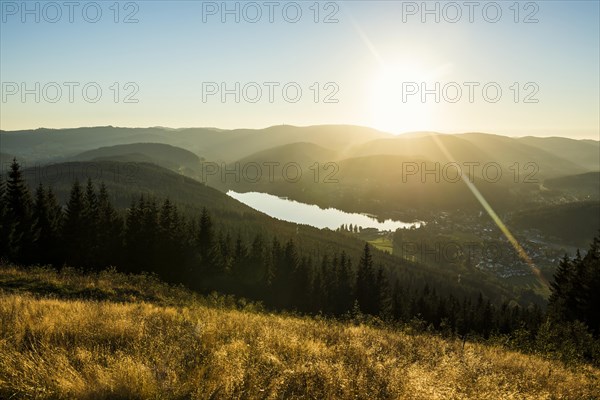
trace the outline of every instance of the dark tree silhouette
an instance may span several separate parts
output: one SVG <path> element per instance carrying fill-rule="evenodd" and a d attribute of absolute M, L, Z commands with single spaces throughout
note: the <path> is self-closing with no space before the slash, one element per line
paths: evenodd
<path fill-rule="evenodd" d="M 595 237 L 592 242 L 588 251 L 583 259 L 578 251 L 576 256 L 572 260 L 565 256 L 560 262 L 551 285 L 551 295 L 549 299 L 549 314 L 556 322 L 565 321 L 571 322 L 577 320 L 586 324 L 596 335 L 600 334 L 600 312 L 598 306 L 600 299 L 600 237 Z"/>
<path fill-rule="evenodd" d="M 377 307 L 378 299 L 374 289 L 375 285 L 375 278 L 373 270 L 373 262 L 369 245 L 368 243 L 364 245 L 364 250 L 358 265 L 356 288 L 356 298 L 363 313 L 376 315 L 378 311 Z"/>
<path fill-rule="evenodd" d="M 34 240 L 32 226 L 32 202 L 29 190 L 20 170 L 20 166 L 15 159 L 13 159 L 6 184 L 5 202 L 6 214 L 4 221 L 6 231 L 8 235 L 8 255 L 9 259 L 16 262 L 27 263 L 31 262 L 32 248 Z"/>
<path fill-rule="evenodd" d="M 33 249 L 33 259 L 35 263 L 42 264 L 46 263 L 57 266 L 61 262 L 60 245 L 60 234 L 62 219 L 62 211 L 54 194 L 49 187 L 46 191 L 40 183 L 35 194 L 35 200 L 33 208 L 33 215 L 35 238 Z"/>

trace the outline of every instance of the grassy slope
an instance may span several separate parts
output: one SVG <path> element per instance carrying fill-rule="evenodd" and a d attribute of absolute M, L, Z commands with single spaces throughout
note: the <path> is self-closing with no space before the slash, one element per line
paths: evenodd
<path fill-rule="evenodd" d="M 170 287 L 143 275 L 130 277 L 112 272 L 86 276 L 68 270 L 62 273 L 43 270 L 26 271 L 3 265 L 0 269 L 0 398 L 78 398 L 91 399 L 114 398 L 216 398 L 320 398 L 486 399 L 590 399 L 600 393 L 600 371 L 587 366 L 569 369 L 557 363 L 482 344 L 462 343 L 433 336 L 313 318 L 267 314 L 224 298 L 200 298 L 182 289 Z"/>

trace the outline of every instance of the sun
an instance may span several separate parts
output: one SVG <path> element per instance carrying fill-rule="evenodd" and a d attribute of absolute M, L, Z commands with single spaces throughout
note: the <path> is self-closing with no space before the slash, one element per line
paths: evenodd
<path fill-rule="evenodd" d="M 421 102 L 420 91 L 421 83 L 426 82 L 429 87 L 433 87 L 432 77 L 436 75 L 415 64 L 405 63 L 399 63 L 391 66 L 383 67 L 375 73 L 370 85 L 370 99 L 369 103 L 371 110 L 372 125 L 378 129 L 393 133 L 399 133 L 413 131 L 430 130 L 434 123 L 434 112 L 431 95 L 427 102 Z M 420 90 L 415 94 L 410 95 L 410 91 Z"/>

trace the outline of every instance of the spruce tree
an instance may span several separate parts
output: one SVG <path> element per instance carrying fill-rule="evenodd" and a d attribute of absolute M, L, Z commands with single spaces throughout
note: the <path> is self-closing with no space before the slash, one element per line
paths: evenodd
<path fill-rule="evenodd" d="M 158 270 L 157 271 L 164 279 L 171 280 L 175 279 L 176 274 L 176 268 L 179 252 L 179 236 L 177 231 L 180 229 L 175 207 L 168 198 L 163 201 L 161 206 L 159 215 L 157 236 L 159 245 L 157 257 Z"/>
<path fill-rule="evenodd" d="M 208 276 L 213 276 L 216 274 L 217 266 L 216 253 L 215 249 L 216 245 L 214 235 L 213 223 L 207 209 L 203 206 L 199 222 L 196 242 L 198 247 L 201 265 L 200 266 L 201 275 Z"/>
<path fill-rule="evenodd" d="M 310 312 L 311 279 L 310 272 L 312 268 L 312 263 L 310 259 L 303 256 L 293 273 L 293 278 L 291 283 L 292 287 L 290 288 L 292 295 L 292 300 L 295 308 L 302 312 Z"/>
<path fill-rule="evenodd" d="M 143 225 L 142 217 L 143 209 L 145 206 L 145 200 L 142 195 L 137 201 L 133 201 L 127 211 L 124 242 L 125 246 L 125 269 L 129 272 L 142 272 L 143 264 L 140 258 L 145 250 L 144 247 L 142 235 Z"/>
<path fill-rule="evenodd" d="M 245 277 L 244 284 L 245 295 L 260 299 L 265 299 L 264 295 L 268 287 L 266 278 L 269 266 L 268 257 L 268 253 L 262 237 L 260 234 L 256 234 L 249 249 L 248 259 L 246 269 L 247 271 L 242 275 Z"/>
<path fill-rule="evenodd" d="M 582 312 L 585 317 L 585 321 L 595 335 L 600 337 L 600 249 L 600 236 L 596 236 L 593 240 L 588 251 L 582 261 L 584 268 L 584 279 L 587 283 L 587 292 L 584 298 L 584 302 L 582 306 Z"/>
<path fill-rule="evenodd" d="M 140 254 L 141 266 L 143 271 L 152 272 L 156 272 L 159 267 L 158 253 L 159 251 L 159 244 L 157 236 L 158 226 L 158 220 L 159 216 L 158 207 L 155 199 L 152 198 L 145 202 L 145 206 L 142 209 L 142 226 L 140 234 L 141 243 L 140 244 L 144 249 L 143 254 Z"/>
<path fill-rule="evenodd" d="M 273 282 L 274 305 L 283 309 L 290 308 L 292 302 L 292 298 L 290 290 L 294 271 L 297 269 L 299 260 L 295 245 L 291 238 L 286 244 L 283 250 L 277 258 L 277 262 Z"/>
<path fill-rule="evenodd" d="M 247 269 L 245 268 L 245 264 L 248 260 L 248 251 L 245 245 L 242 240 L 241 235 L 238 233 L 235 243 L 232 265 L 232 274 L 236 279 L 241 280 L 245 280 L 246 276 Z"/>
<path fill-rule="evenodd" d="M 395 279 L 394 286 L 392 292 L 392 304 L 391 302 L 392 310 L 392 314 L 395 319 L 401 321 L 406 319 L 407 314 L 405 305 L 404 294 L 401 287 L 399 279 Z"/>
<path fill-rule="evenodd" d="M 88 177 L 84 195 L 83 226 L 84 230 L 81 232 L 86 250 L 85 259 L 84 264 L 93 269 L 98 269 L 100 265 L 99 260 L 100 255 L 99 246 L 98 230 L 99 219 L 98 200 L 92 180 Z"/>
<path fill-rule="evenodd" d="M 381 265 L 378 269 L 375 283 L 376 299 L 377 302 L 376 307 L 376 311 L 378 315 L 385 319 L 388 319 L 392 317 L 392 304 L 391 293 L 388 280 L 384 270 Z"/>
<path fill-rule="evenodd" d="M 97 213 L 98 217 L 97 224 L 98 257 L 97 262 L 100 267 L 106 267 L 112 265 L 120 265 L 123 261 L 123 233 L 124 235 L 123 221 L 115 209 L 110 200 L 106 185 L 102 182 L 100 186 L 97 198 Z"/>
<path fill-rule="evenodd" d="M 254 238 L 250 247 L 249 262 L 250 271 L 251 275 L 257 277 L 261 277 L 264 275 L 265 271 L 262 270 L 265 264 L 265 248 L 263 240 L 261 235 L 257 234 Z"/>
<path fill-rule="evenodd" d="M 314 313 L 318 313 L 323 311 L 324 307 L 324 294 L 322 274 L 322 268 L 316 268 L 313 275 L 312 283 L 311 296 L 311 311 Z M 322 262 L 323 263 L 328 261 L 325 258 Z M 326 256 L 323 257 L 326 258 Z"/>
<path fill-rule="evenodd" d="M 279 273 L 278 268 L 280 267 L 283 256 L 283 251 L 280 243 L 277 237 L 273 237 L 273 238 L 270 250 L 270 257 L 266 261 L 264 271 L 265 269 L 265 273 L 263 278 L 265 287 L 272 288 L 276 284 L 277 276 Z M 270 292 L 272 298 L 272 293 L 274 292 Z"/>
<path fill-rule="evenodd" d="M 62 229 L 63 246 L 65 255 L 65 260 L 69 265 L 82 268 L 89 267 L 84 263 L 87 259 L 88 250 L 86 247 L 86 230 L 85 205 L 84 194 L 78 181 L 75 181 L 70 192 L 70 196 L 65 209 L 64 223 Z"/>
<path fill-rule="evenodd" d="M 10 234 L 9 233 L 7 215 L 6 195 L 6 190 L 4 178 L 0 173 L 0 260 L 1 260 L 9 256 L 8 252 L 9 238 Z"/>
<path fill-rule="evenodd" d="M 51 189 L 45 190 L 41 183 L 36 190 L 33 211 L 33 216 L 35 235 L 35 239 L 33 255 L 36 263 L 56 265 L 62 261 L 59 252 L 60 239 L 59 241 L 62 211 Z"/>
<path fill-rule="evenodd" d="M 27 263 L 31 262 L 32 249 L 34 240 L 32 226 L 32 202 L 28 187 L 22 175 L 19 164 L 13 159 L 6 184 L 5 203 L 5 211 L 6 215 L 4 219 L 8 236 L 8 252 L 9 258 L 13 261 L 23 263 Z"/>
<path fill-rule="evenodd" d="M 577 320 L 586 324 L 595 335 L 600 335 L 600 313 L 598 306 L 600 299 L 600 237 L 594 238 L 586 255 L 582 258 L 578 250 L 574 259 L 569 259 L 566 255 L 560 262 L 551 285 L 551 294 L 549 300 L 549 313 L 555 322 L 559 323 Z"/>
<path fill-rule="evenodd" d="M 549 314 L 555 321 L 572 320 L 576 319 L 579 309 L 578 298 L 582 293 L 577 293 L 579 284 L 578 269 L 577 265 L 565 255 L 560 261 L 554 276 L 554 280 L 551 284 L 551 293 L 548 305 Z"/>
<path fill-rule="evenodd" d="M 366 243 L 360 260 L 358 266 L 356 286 L 356 298 L 363 313 L 375 315 L 377 312 L 377 301 L 376 294 L 374 289 L 375 285 L 375 278 L 373 270 L 373 262 L 369 244 Z"/>
<path fill-rule="evenodd" d="M 61 233 L 62 223 L 63 225 L 64 214 L 63 209 L 51 187 L 48 187 L 46 191 L 46 200 L 47 204 L 49 221 L 53 239 L 52 242 L 52 249 L 50 252 L 50 263 L 54 265 L 59 265 L 64 263 L 64 256 L 61 244 L 63 240 Z"/>
<path fill-rule="evenodd" d="M 226 274 L 231 273 L 231 268 L 233 257 L 233 245 L 230 233 L 228 232 L 223 235 L 220 231 L 218 240 L 219 248 L 217 272 L 217 274 Z"/>
<path fill-rule="evenodd" d="M 350 257 L 349 259 L 343 250 L 340 256 L 339 267 L 337 270 L 336 289 L 336 305 L 335 310 L 336 314 L 340 315 L 351 310 L 355 299 L 354 294 L 353 276 Z"/>
<path fill-rule="evenodd" d="M 323 303 L 322 311 L 326 314 L 331 314 L 335 312 L 335 308 L 337 289 L 337 278 L 339 259 L 335 253 L 330 263 L 328 258 L 323 259 L 326 261 L 321 264 L 322 292 Z"/>

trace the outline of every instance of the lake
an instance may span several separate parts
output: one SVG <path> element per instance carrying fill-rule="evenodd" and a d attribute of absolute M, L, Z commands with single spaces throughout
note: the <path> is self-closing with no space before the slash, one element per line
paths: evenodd
<path fill-rule="evenodd" d="M 300 224 L 304 224 L 319 228 L 328 228 L 332 230 L 339 228 L 343 224 L 357 226 L 364 228 L 375 228 L 381 231 L 394 231 L 399 228 L 408 228 L 412 226 L 418 227 L 421 223 L 407 223 L 400 221 L 395 221 L 390 219 L 380 222 L 376 219 L 366 215 L 358 213 L 349 213 L 333 208 L 322 209 L 316 205 L 307 204 L 283 198 L 269 194 L 256 192 L 238 193 L 230 190 L 226 194 L 256 210 L 278 219 Z"/>

